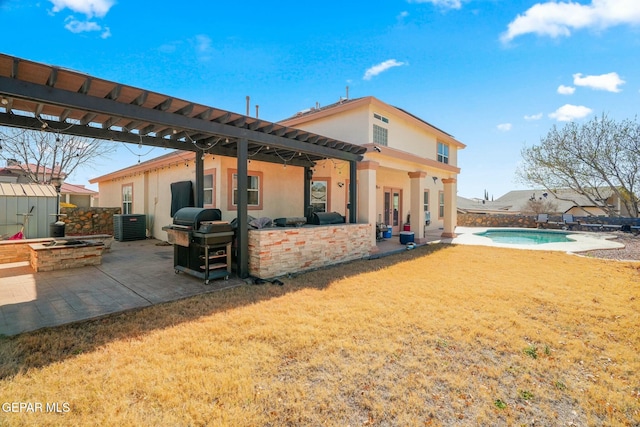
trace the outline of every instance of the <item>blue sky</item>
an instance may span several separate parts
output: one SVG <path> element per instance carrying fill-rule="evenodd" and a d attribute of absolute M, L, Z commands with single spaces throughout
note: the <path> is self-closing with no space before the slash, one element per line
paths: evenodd
<path fill-rule="evenodd" d="M 571 120 L 582 122 L 603 113 L 617 119 L 636 117 L 640 103 L 640 0 L 527 1 L 523 0 L 395 0 L 373 3 L 326 0 L 322 2 L 196 1 L 181 3 L 160 0 L 155 2 L 98 0 L 0 0 L 0 14 L 3 24 L 0 52 L 84 72 L 95 76 L 240 113 L 246 112 L 246 96 L 250 95 L 252 116 L 258 103 L 261 118 L 275 122 L 316 104 L 329 105 L 345 95 L 348 85 L 350 98 L 372 95 L 389 104 L 403 108 L 451 134 L 468 146 L 460 152 L 458 194 L 465 197 L 482 197 L 485 189 L 496 198 L 512 189 L 526 188 L 514 179 L 522 147 L 538 143 L 554 124 L 561 126 Z M 164 150 L 122 144 L 111 160 L 75 173 L 70 182 L 87 185 L 90 178 L 131 165 L 163 154 Z"/>

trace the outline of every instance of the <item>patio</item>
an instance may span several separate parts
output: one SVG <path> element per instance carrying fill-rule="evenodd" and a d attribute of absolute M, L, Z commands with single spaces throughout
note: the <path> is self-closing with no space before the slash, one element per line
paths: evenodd
<path fill-rule="evenodd" d="M 228 280 L 216 280 L 205 286 L 201 280 L 185 274 L 175 274 L 173 266 L 173 247 L 154 239 L 137 241 L 113 242 L 109 251 L 103 254 L 101 265 L 46 272 L 36 272 L 25 262 L 0 264 L 0 334 L 9 336 L 46 327 L 50 327 L 99 317 L 111 314 L 243 285 L 245 281 L 234 275 Z M 373 257 L 378 257 L 406 250 L 405 245 L 400 244 L 398 236 L 377 243 L 379 251 Z M 439 233 L 428 236 L 430 241 L 440 240 Z"/>

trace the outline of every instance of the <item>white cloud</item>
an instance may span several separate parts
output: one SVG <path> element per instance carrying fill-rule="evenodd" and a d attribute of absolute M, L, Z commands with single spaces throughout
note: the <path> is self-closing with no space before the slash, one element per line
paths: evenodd
<path fill-rule="evenodd" d="M 104 27 L 104 30 L 102 34 L 101 33 L 101 38 L 104 39 L 111 37 L 111 32 L 109 27 Z"/>
<path fill-rule="evenodd" d="M 536 114 L 530 115 L 525 115 L 524 118 L 525 120 L 530 121 L 539 120 L 542 118 L 543 114 L 544 113 L 540 113 Z"/>
<path fill-rule="evenodd" d="M 74 18 L 75 17 L 69 16 L 66 21 L 65 28 L 73 33 L 79 33 L 97 31 L 101 31 L 102 27 L 95 22 L 85 21 L 79 21 Z"/>
<path fill-rule="evenodd" d="M 589 29 L 602 30 L 614 26 L 628 24 L 635 25 L 640 23 L 640 1 L 634 0 L 592 0 L 590 4 L 583 4 L 571 1 L 565 2 L 549 1 L 545 3 L 538 3 L 531 7 L 523 14 L 518 16 L 509 24 L 506 32 L 502 34 L 501 40 L 506 43 L 521 35 L 532 33 L 541 36 L 549 36 L 553 38 L 570 35 L 572 30 Z"/>
<path fill-rule="evenodd" d="M 202 53 L 206 53 L 210 51 L 211 51 L 211 40 L 208 36 L 204 35 L 196 35 L 196 48 L 198 52 Z"/>
<path fill-rule="evenodd" d="M 574 93 L 576 88 L 569 86 L 560 85 L 557 90 L 557 93 L 564 95 L 570 95 Z"/>
<path fill-rule="evenodd" d="M 378 75 L 387 70 L 391 68 L 406 65 L 408 65 L 404 62 L 399 62 L 394 59 L 390 59 L 378 64 L 373 66 L 367 69 L 363 77 L 364 80 L 369 80 L 373 77 Z"/>
<path fill-rule="evenodd" d="M 497 125 L 497 129 L 503 132 L 506 132 L 511 130 L 512 128 L 512 124 L 510 123 L 505 123 Z"/>
<path fill-rule="evenodd" d="M 587 107 L 583 106 L 577 106 L 569 104 L 565 104 L 565 105 L 559 108 L 553 113 L 549 114 L 549 117 L 557 120 L 558 121 L 571 121 L 575 119 L 583 118 L 592 113 L 593 110 Z"/>
<path fill-rule="evenodd" d="M 402 11 L 397 17 L 398 22 L 403 20 L 409 16 L 409 12 L 405 11 Z"/>
<path fill-rule="evenodd" d="M 85 14 L 88 18 L 97 17 L 104 17 L 109 11 L 116 1 L 113 0 L 49 0 L 53 5 L 53 12 L 55 13 L 67 8 L 75 12 Z"/>
<path fill-rule="evenodd" d="M 611 92 L 619 92 L 622 90 L 618 87 L 626 82 L 621 79 L 617 73 L 613 72 L 611 73 L 595 76 L 583 76 L 579 73 L 573 75 L 575 85 L 587 87 L 598 90 L 605 90 Z"/>
<path fill-rule="evenodd" d="M 410 0 L 410 2 L 417 3 L 430 3 L 436 6 L 449 9 L 460 9 L 461 7 L 461 0 Z"/>

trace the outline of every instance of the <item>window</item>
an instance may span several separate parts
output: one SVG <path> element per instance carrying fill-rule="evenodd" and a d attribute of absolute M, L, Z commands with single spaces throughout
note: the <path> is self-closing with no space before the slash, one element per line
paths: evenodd
<path fill-rule="evenodd" d="M 215 207 L 215 169 L 204 171 L 204 182 L 203 180 L 204 194 L 203 205 L 206 207 Z"/>
<path fill-rule="evenodd" d="M 122 214 L 131 214 L 132 212 L 133 184 L 126 184 L 122 186 Z"/>
<path fill-rule="evenodd" d="M 311 204 L 314 212 L 329 212 L 329 207 L 328 203 L 329 199 L 329 179 L 319 178 L 321 179 L 314 179 L 311 183 Z"/>
<path fill-rule="evenodd" d="M 423 208 L 424 212 L 429 212 L 429 191 L 427 190 L 425 190 L 423 194 Z"/>
<path fill-rule="evenodd" d="M 373 127 L 373 142 L 374 144 L 378 144 L 383 146 L 387 146 L 388 140 L 388 131 L 387 129 L 380 126 L 374 124 Z"/>
<path fill-rule="evenodd" d="M 444 192 L 439 192 L 439 218 L 444 218 L 445 212 L 445 197 Z"/>
<path fill-rule="evenodd" d="M 449 162 L 449 145 L 439 142 L 438 141 L 437 150 L 438 150 L 437 155 L 437 161 L 443 163 L 448 164 Z"/>
<path fill-rule="evenodd" d="M 374 118 L 381 121 L 385 123 L 389 123 L 389 119 L 377 113 L 373 113 Z"/>
<path fill-rule="evenodd" d="M 248 201 L 248 210 L 260 210 L 264 207 L 262 202 L 263 198 L 262 192 L 263 186 L 263 176 L 262 172 L 257 172 L 249 171 L 248 174 L 247 195 Z M 238 197 L 237 180 L 238 179 L 237 170 L 229 169 L 228 174 L 229 187 L 228 208 L 230 210 L 237 210 Z"/>

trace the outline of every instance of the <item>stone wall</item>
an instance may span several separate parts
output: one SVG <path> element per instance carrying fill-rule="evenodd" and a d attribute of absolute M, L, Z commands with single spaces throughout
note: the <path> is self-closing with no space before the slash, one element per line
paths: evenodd
<path fill-rule="evenodd" d="M 249 272 L 252 276 L 265 279 L 277 277 L 291 273 L 295 273 L 362 258 L 369 256 L 371 249 L 371 237 L 374 232 L 370 224 L 335 224 L 337 225 L 295 227 L 289 228 L 270 228 L 254 230 L 249 230 Z"/>
<path fill-rule="evenodd" d="M 30 261 L 30 251 L 29 244 L 34 243 L 51 242 L 54 239 L 48 238 L 44 238 L 42 239 L 32 239 L 12 240 L 0 241 L 0 264 L 21 262 Z"/>
<path fill-rule="evenodd" d="M 65 214 L 68 216 L 61 218 L 65 223 L 65 236 L 100 234 L 114 235 L 113 222 L 113 214 L 121 214 L 121 208 L 100 208 L 94 207 L 92 208 L 61 208 L 61 214 Z"/>
<path fill-rule="evenodd" d="M 535 228 L 539 225 L 536 223 L 537 215 L 516 215 L 494 214 L 466 214 L 458 213 L 457 218 L 457 226 L 480 227 L 512 227 Z M 614 217 L 597 217 L 593 216 L 589 217 L 581 217 L 575 216 L 574 221 L 584 224 L 596 224 L 620 226 L 623 225 L 640 225 L 640 219 L 636 218 Z M 560 228 L 563 224 L 554 224 L 562 222 L 562 215 L 549 215 L 549 223 L 545 228 Z M 595 231 L 594 227 L 574 225 L 571 230 L 580 231 Z"/>
<path fill-rule="evenodd" d="M 536 221 L 537 215 L 517 215 L 495 214 L 476 214 L 466 213 L 468 214 L 457 213 L 457 226 L 474 227 L 509 227 L 532 228 L 536 228 L 537 226 Z"/>

